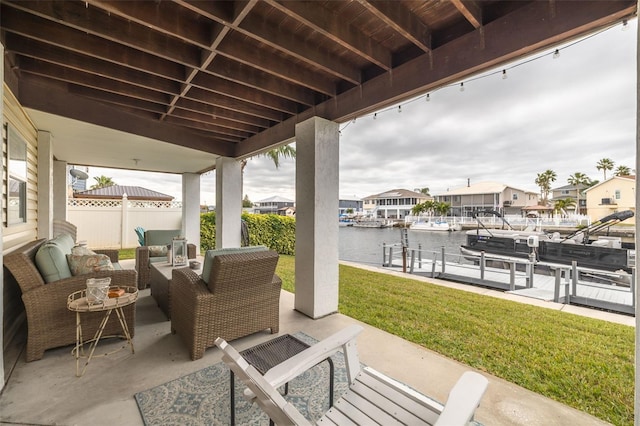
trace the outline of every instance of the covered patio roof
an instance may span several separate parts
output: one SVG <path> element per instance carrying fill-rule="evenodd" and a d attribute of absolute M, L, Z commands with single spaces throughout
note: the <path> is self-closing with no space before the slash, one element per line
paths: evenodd
<path fill-rule="evenodd" d="M 315 116 L 342 123 L 516 59 L 562 43 L 635 16 L 638 3 L 630 0 L 584 1 L 420 0 L 378 1 L 355 0 L 333 1 L 102 1 L 33 1 L 1 0 L 1 41 L 5 48 L 5 81 L 40 129 L 50 131 L 56 139 L 54 157 L 71 164 L 178 173 L 198 173 L 213 169 L 217 156 L 244 158 L 293 140 L 295 124 Z"/>

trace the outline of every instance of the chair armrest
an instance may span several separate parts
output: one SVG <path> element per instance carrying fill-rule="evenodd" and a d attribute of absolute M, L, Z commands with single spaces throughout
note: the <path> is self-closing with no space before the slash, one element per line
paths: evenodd
<path fill-rule="evenodd" d="M 96 253 L 99 254 L 103 254 L 107 255 L 112 263 L 118 263 L 119 261 L 119 253 L 117 249 L 99 249 L 97 250 L 92 250 Z"/>
<path fill-rule="evenodd" d="M 172 274 L 171 289 L 172 299 L 182 297 L 188 299 L 195 299 L 199 297 L 212 296 L 207 286 L 198 274 L 189 268 L 180 268 L 178 269 L 173 269 Z"/>
<path fill-rule="evenodd" d="M 307 349 L 287 360 L 273 367 L 265 373 L 264 378 L 272 385 L 276 388 L 290 381 L 343 348 L 347 345 L 354 342 L 357 336 L 363 331 L 363 327 L 356 325 L 352 325 L 313 345 Z"/>
<path fill-rule="evenodd" d="M 443 410 L 434 426 L 443 425 L 466 425 L 472 420 L 475 412 L 488 386 L 488 380 L 480 374 L 472 371 L 467 371 L 458 380 L 450 392 L 446 403 Z"/>

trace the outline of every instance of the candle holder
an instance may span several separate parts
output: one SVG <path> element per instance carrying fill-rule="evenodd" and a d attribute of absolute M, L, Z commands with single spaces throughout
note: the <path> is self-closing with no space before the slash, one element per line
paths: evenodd
<path fill-rule="evenodd" d="M 172 245 L 171 249 L 172 255 L 172 266 L 185 266 L 188 264 L 187 247 L 187 240 L 183 237 L 174 237 L 172 241 Z"/>

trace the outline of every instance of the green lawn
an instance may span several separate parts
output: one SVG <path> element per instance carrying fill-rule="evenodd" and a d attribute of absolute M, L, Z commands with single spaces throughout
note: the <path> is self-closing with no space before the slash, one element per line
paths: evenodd
<path fill-rule="evenodd" d="M 443 287 L 407 278 L 400 278 L 340 265 L 340 292 L 339 309 L 341 313 L 401 337 L 453 359 L 506 380 L 617 425 L 633 425 L 634 389 L 634 328 L 626 326 Z M 294 291 L 294 257 L 281 255 L 277 272 L 282 279 L 284 289 Z"/>

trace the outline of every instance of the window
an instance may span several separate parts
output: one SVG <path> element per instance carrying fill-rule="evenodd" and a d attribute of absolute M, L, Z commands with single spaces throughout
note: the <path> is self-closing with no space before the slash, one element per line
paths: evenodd
<path fill-rule="evenodd" d="M 620 200 L 621 196 L 621 191 L 619 190 L 615 190 L 615 198 L 616 200 Z"/>
<path fill-rule="evenodd" d="M 518 200 L 518 195 L 517 193 L 513 193 L 512 196 L 512 200 Z"/>
<path fill-rule="evenodd" d="M 561 195 L 569 195 L 569 190 L 561 190 Z"/>
<path fill-rule="evenodd" d="M 27 183 L 27 146 L 24 140 L 13 127 L 8 126 L 8 162 L 8 179 L 7 183 L 8 187 L 6 192 L 7 196 L 7 210 L 6 225 L 26 223 L 26 205 Z"/>

